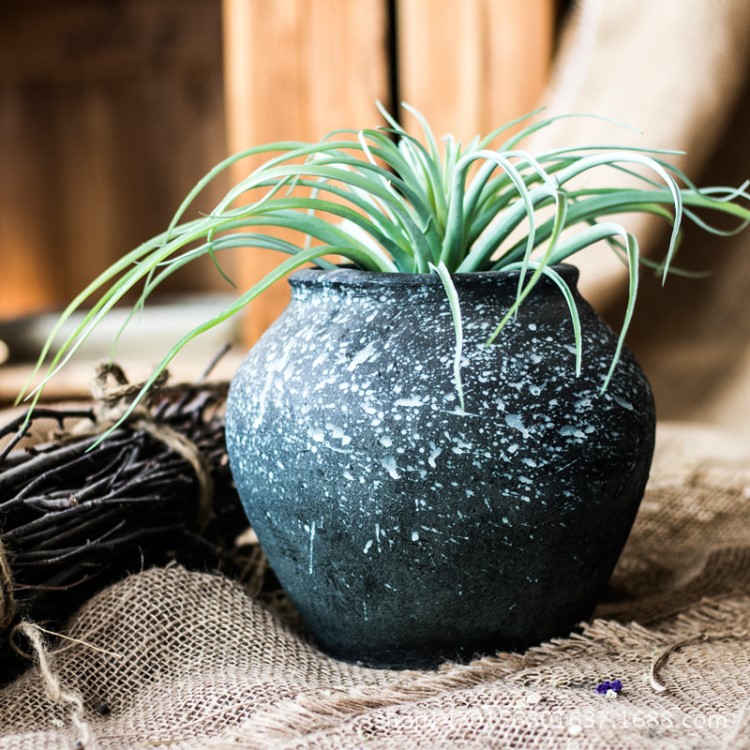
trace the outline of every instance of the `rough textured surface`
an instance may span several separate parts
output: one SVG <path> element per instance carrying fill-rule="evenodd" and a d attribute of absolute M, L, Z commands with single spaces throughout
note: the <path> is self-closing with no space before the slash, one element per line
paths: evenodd
<path fill-rule="evenodd" d="M 57 701 L 49 696 L 36 666 L 0 693 L 0 747 L 5 749 L 70 750 L 81 737 L 89 749 L 292 748 L 506 748 L 595 750 L 600 748 L 734 750 L 748 747 L 750 732 L 750 476 L 746 447 L 701 429 L 660 429 L 652 480 L 606 601 L 579 635 L 518 654 L 499 653 L 466 666 L 446 665 L 435 672 L 403 672 L 365 669 L 330 659 L 228 579 L 176 569 L 155 569 L 130 578 L 97 596 L 71 622 L 65 634 L 80 641 L 56 641 L 48 660 L 58 685 Z M 624 688 L 616 699 L 598 693 L 598 683 L 619 678 Z M 667 689 L 659 693 L 648 682 L 655 663 L 654 678 Z"/>
<path fill-rule="evenodd" d="M 349 270 L 326 272 L 307 270 L 292 278 L 293 303 L 250 353 L 233 381 L 227 408 L 227 442 L 233 473 L 248 516 L 276 573 L 319 643 L 334 655 L 374 665 L 422 664 L 505 648 L 521 648 L 567 632 L 592 611 L 623 546 L 645 486 L 653 447 L 654 412 L 648 382 L 626 351 L 605 394 L 599 394 L 614 352 L 615 337 L 584 300 L 577 296 L 584 347 L 583 370 L 576 376 L 573 332 L 565 300 L 556 285 L 545 278 L 491 347 L 485 342 L 516 297 L 518 274 L 464 274 L 454 278 L 462 311 L 464 339 L 462 373 L 466 412 L 460 410 L 453 374 L 455 339 L 448 298 L 437 276 L 375 274 Z M 562 272 L 572 288 L 578 273 L 569 267 Z"/>

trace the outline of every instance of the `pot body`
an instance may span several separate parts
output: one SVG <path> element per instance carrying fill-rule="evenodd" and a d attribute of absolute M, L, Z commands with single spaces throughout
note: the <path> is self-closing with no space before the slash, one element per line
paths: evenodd
<path fill-rule="evenodd" d="M 460 410 L 453 375 L 455 338 L 450 307 L 436 275 L 377 274 L 351 270 L 301 270 L 290 279 L 294 294 L 288 308 L 251 351 L 232 382 L 227 409 L 227 440 L 231 466 L 246 512 L 275 573 L 321 646 L 338 658 L 383 666 L 427 665 L 502 649 L 519 649 L 568 632 L 591 613 L 608 580 L 630 530 L 645 487 L 654 446 L 655 417 L 650 386 L 631 354 L 625 350 L 607 392 L 600 393 L 615 347 L 615 335 L 576 291 L 577 270 L 560 266 L 560 272 L 574 293 L 581 320 L 584 352 L 582 373 L 576 377 L 573 332 L 565 300 L 557 287 L 545 277 L 491 346 L 486 340 L 516 296 L 517 273 L 480 273 L 454 276 L 465 329 L 462 374 L 466 412 Z"/>

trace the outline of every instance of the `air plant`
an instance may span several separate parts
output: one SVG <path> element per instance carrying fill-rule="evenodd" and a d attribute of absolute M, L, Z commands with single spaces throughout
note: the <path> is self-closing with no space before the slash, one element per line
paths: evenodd
<path fill-rule="evenodd" d="M 749 221 L 747 182 L 739 187 L 697 188 L 669 159 L 680 152 L 602 144 L 560 148 L 532 154 L 520 148 L 524 139 L 554 124 L 558 117 L 535 120 L 538 111 L 506 124 L 464 146 L 451 136 L 443 137 L 442 149 L 423 115 L 404 105 L 420 122 L 423 138 L 412 136 L 381 106 L 386 125 L 374 129 L 334 131 L 317 143 L 290 141 L 253 147 L 225 159 L 204 176 L 185 198 L 167 229 L 128 253 L 94 280 L 66 307 L 42 352 L 36 370 L 52 355 L 38 391 L 74 354 L 89 334 L 130 290 L 140 290 L 137 310 L 165 279 L 199 257 L 210 256 L 221 274 L 220 253 L 246 246 L 274 250 L 281 254 L 278 266 L 221 312 L 192 330 L 169 348 L 134 403 L 140 400 L 179 351 L 195 337 L 237 313 L 274 282 L 307 263 L 329 270 L 341 262 L 369 272 L 419 274 L 438 273 L 450 301 L 456 333 L 455 381 L 460 396 L 461 313 L 452 275 L 508 269 L 519 272 L 516 299 L 497 324 L 487 343 L 492 343 L 544 275 L 553 281 L 566 299 L 575 336 L 578 369 L 582 355 L 580 324 L 573 296 L 555 267 L 583 249 L 602 241 L 623 259 L 629 272 L 628 303 L 615 354 L 604 382 L 605 389 L 616 366 L 636 301 L 640 265 L 653 266 L 666 278 L 679 243 L 681 226 L 686 219 L 717 235 L 739 232 Z M 609 217 L 628 212 L 650 213 L 667 221 L 673 228 L 663 260 L 657 264 L 641 256 L 636 237 Z M 197 196 L 215 177 L 244 159 L 266 157 L 265 161 L 232 187 L 209 215 L 186 219 Z M 590 172 L 609 169 L 630 174 L 634 187 L 582 187 L 580 178 Z M 66 319 L 87 303 L 92 305 L 74 332 L 52 353 L 52 342 Z M 732 230 L 714 227 L 695 211 L 725 214 L 738 222 Z M 267 230 L 279 228 L 293 231 L 293 240 L 272 236 Z"/>

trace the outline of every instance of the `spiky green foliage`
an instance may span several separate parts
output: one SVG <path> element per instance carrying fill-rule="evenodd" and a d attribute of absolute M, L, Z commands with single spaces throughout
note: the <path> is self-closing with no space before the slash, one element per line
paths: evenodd
<path fill-rule="evenodd" d="M 696 215 L 695 210 L 715 211 L 738 220 L 731 232 L 742 230 L 750 219 L 747 187 L 699 189 L 665 159 L 679 152 L 603 145 L 555 149 L 533 155 L 518 147 L 528 136 L 553 124 L 558 117 L 533 121 L 533 112 L 463 146 L 451 137 L 444 138 L 443 152 L 424 117 L 404 104 L 422 126 L 423 139 L 410 135 L 381 107 L 387 126 L 359 131 L 342 130 L 331 133 L 319 143 L 283 142 L 255 147 L 228 158 L 209 172 L 186 197 L 166 231 L 131 251 L 92 282 L 67 306 L 40 357 L 38 368 L 51 356 L 42 386 L 72 357 L 88 335 L 130 290 L 141 289 L 138 308 L 165 279 L 194 259 L 210 255 L 221 272 L 219 257 L 224 251 L 245 247 L 267 248 L 282 253 L 278 267 L 223 311 L 185 335 L 165 353 L 145 387 L 144 393 L 181 349 L 195 337 L 237 313 L 275 281 L 310 261 L 325 269 L 333 266 L 325 257 L 334 254 L 360 269 L 388 273 L 439 273 L 453 310 L 457 337 L 456 382 L 460 394 L 460 304 L 451 280 L 451 274 L 506 269 L 520 270 L 516 302 L 499 322 L 490 340 L 494 340 L 543 275 L 555 281 L 568 303 L 581 365 L 580 325 L 573 297 L 553 267 L 579 251 L 603 240 L 624 259 L 630 273 L 629 300 L 618 346 L 618 355 L 636 302 L 640 257 L 636 238 L 608 217 L 629 212 L 646 212 L 666 219 L 673 227 L 664 258 L 658 267 L 665 278 L 671 267 L 685 218 L 716 234 L 727 234 Z M 184 220 L 200 191 L 220 173 L 244 159 L 266 155 L 266 161 L 233 187 L 207 217 Z M 630 172 L 636 187 L 586 189 L 575 185 L 588 171 L 608 169 Z M 78 327 L 53 354 L 51 344 L 65 320 L 77 309 L 94 301 Z M 274 227 L 293 230 L 296 241 L 278 239 L 267 232 Z M 527 120 L 532 123 L 502 141 L 508 130 Z M 617 361 L 616 355 L 604 385 L 609 381 Z"/>

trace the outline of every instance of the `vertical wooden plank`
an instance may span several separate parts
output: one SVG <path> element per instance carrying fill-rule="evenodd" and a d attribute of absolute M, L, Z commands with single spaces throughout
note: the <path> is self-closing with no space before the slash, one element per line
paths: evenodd
<path fill-rule="evenodd" d="M 0 17 L 0 291 L 0 316 L 10 316 L 64 304 L 110 262 L 166 226 L 185 193 L 226 151 L 224 138 L 220 6 L 212 0 L 123 0 L 117 3 L 102 3 L 97 0 L 39 0 L 31 5 L 21 0 L 5 0 Z M 224 289 L 224 283 L 207 262 L 168 280 L 164 291 Z M 210 210 L 222 193 L 211 187 L 195 209 Z"/>
<path fill-rule="evenodd" d="M 554 0 L 402 0 L 398 0 L 398 44 L 401 99 L 415 107 L 426 115 L 437 135 L 452 133 L 465 143 L 475 135 L 485 133 L 503 123 L 533 109 L 547 80 L 553 46 Z M 416 131 L 416 124 L 410 115 L 402 118 L 407 128 Z"/>
<path fill-rule="evenodd" d="M 39 137 L 41 107 L 33 113 L 21 92 L 12 87 L 0 87 L 0 318 L 28 312 L 47 305 L 54 295 L 55 269 L 47 252 L 49 234 L 41 217 L 46 215 L 45 193 L 39 189 L 44 183 L 44 157 L 49 155 L 43 149 Z M 40 148 L 29 148 L 33 144 Z"/>
<path fill-rule="evenodd" d="M 335 128 L 372 126 L 380 121 L 374 102 L 388 95 L 386 0 L 224 0 L 225 90 L 228 146 L 232 152 L 255 144 L 284 139 L 318 140 Z M 251 305 L 246 327 L 248 342 L 252 343 L 278 315 L 288 299 L 286 284 L 282 281 Z M 264 251 L 249 250 L 242 261 L 238 277 L 246 289 L 278 263 L 278 256 Z M 243 163 L 235 172 L 236 178 L 246 174 L 250 166 Z"/>

